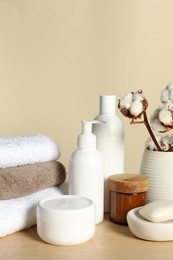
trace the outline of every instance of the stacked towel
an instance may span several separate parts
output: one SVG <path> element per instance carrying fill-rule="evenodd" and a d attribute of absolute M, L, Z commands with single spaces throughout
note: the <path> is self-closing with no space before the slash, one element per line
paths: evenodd
<path fill-rule="evenodd" d="M 66 176 L 65 171 L 65 167 L 60 162 L 56 161 L 51 161 L 49 162 L 32 164 L 30 165 L 16 167 L 6 168 L 0 168 L 0 200 L 16 198 L 23 196 L 25 196 L 48 187 L 52 187 L 57 185 L 61 185 L 65 180 Z"/>
<path fill-rule="evenodd" d="M 48 137 L 44 135 L 24 135 L 26 136 L 0 138 L 0 237 L 29 227 L 36 224 L 35 219 L 35 206 L 39 200 L 48 196 L 58 194 L 67 194 L 66 190 L 62 189 L 59 186 L 64 183 L 66 176 L 66 171 L 64 165 L 58 161 L 60 154 L 59 146 L 52 140 Z"/>
<path fill-rule="evenodd" d="M 27 135 L 16 137 L 8 137 L 0 138 L 0 168 L 4 168 L 24 165 L 36 163 L 40 163 L 59 159 L 60 155 L 60 150 L 58 144 L 56 144 L 53 140 L 46 136 L 44 135 L 39 134 L 35 135 Z"/>
<path fill-rule="evenodd" d="M 0 201 L 0 237 L 4 237 L 5 236 L 16 232 L 33 226 L 36 224 L 36 207 L 38 202 L 42 199 L 52 196 L 67 194 L 68 190 L 67 181 L 60 186 L 58 187 L 52 187 L 45 189 L 24 197 L 16 198 L 18 199 L 4 200 Z"/>

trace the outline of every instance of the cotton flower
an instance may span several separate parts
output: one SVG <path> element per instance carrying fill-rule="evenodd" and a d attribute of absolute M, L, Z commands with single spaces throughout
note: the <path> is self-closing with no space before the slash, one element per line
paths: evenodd
<path fill-rule="evenodd" d="M 173 152 L 173 135 L 159 136 L 154 134 L 152 129 L 158 132 L 163 133 L 173 129 L 173 82 L 169 83 L 161 93 L 161 97 L 162 105 L 157 109 L 155 111 L 151 118 L 150 122 L 149 124 L 147 113 L 148 101 L 143 95 L 142 91 L 140 90 L 136 92 L 130 92 L 124 95 L 120 101 L 119 99 L 118 107 L 123 115 L 131 119 L 131 124 L 144 124 L 150 136 L 146 143 L 146 148 L 150 150 L 163 151 L 168 152 Z"/>
<path fill-rule="evenodd" d="M 119 103 L 118 106 L 122 114 L 127 117 L 134 119 L 136 119 L 140 118 L 143 113 L 147 108 L 148 107 L 148 103 L 144 96 L 143 95 L 141 90 L 140 90 L 136 92 L 130 92 L 124 95 L 120 101 L 119 99 Z"/>
<path fill-rule="evenodd" d="M 157 151 L 157 149 L 152 139 L 149 137 L 146 142 L 145 144 L 145 148 L 149 150 L 156 151 Z M 162 137 L 157 135 L 155 136 L 158 143 L 160 142 L 161 138 Z"/>
<path fill-rule="evenodd" d="M 171 101 L 167 101 L 156 110 L 151 118 L 151 127 L 155 130 L 159 132 L 165 132 L 170 130 L 173 129 L 173 103 Z"/>
<path fill-rule="evenodd" d="M 173 139 L 172 136 L 168 135 L 164 136 L 156 135 L 156 137 L 155 135 L 156 139 L 160 146 L 162 151 L 170 151 L 172 148 L 173 143 Z M 151 138 L 148 138 L 145 144 L 146 149 L 154 151 L 157 151 L 158 150 L 153 141 Z"/>
<path fill-rule="evenodd" d="M 173 82 L 170 82 L 166 87 L 161 93 L 161 102 L 164 103 L 169 101 L 173 102 Z"/>

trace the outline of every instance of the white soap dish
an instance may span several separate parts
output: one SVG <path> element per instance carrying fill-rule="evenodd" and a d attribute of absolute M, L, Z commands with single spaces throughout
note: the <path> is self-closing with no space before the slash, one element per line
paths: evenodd
<path fill-rule="evenodd" d="M 139 210 L 143 207 L 139 207 L 129 211 L 127 215 L 127 219 L 128 225 L 132 233 L 137 237 L 145 240 L 154 241 L 169 241 L 173 240 L 173 220 L 168 221 L 159 223 L 154 223 L 152 222 L 147 220 L 140 215 Z"/>

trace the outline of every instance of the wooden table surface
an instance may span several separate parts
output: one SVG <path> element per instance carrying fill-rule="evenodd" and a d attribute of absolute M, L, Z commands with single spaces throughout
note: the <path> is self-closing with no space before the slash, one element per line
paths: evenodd
<path fill-rule="evenodd" d="M 47 244 L 40 239 L 38 235 L 35 227 L 9 235 L 0 239 L 0 259 L 5 260 L 13 259 L 16 260 L 35 259 L 39 260 L 43 259 L 56 260 L 101 260 L 132 260 L 130 259 L 139 260 L 173 260 L 173 241 L 167 242 L 156 242 L 144 241 L 134 237 L 127 226 L 123 226 L 116 224 L 110 222 L 108 216 L 105 216 L 105 220 L 100 224 L 97 224 L 95 236 L 89 241 L 80 245 L 70 246 L 56 246 Z"/>

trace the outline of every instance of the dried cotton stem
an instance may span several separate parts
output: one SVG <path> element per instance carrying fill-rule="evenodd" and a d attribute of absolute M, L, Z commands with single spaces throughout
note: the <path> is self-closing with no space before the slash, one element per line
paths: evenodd
<path fill-rule="evenodd" d="M 149 123 L 148 120 L 146 111 L 143 112 L 144 119 L 143 123 L 144 123 L 152 139 L 154 143 L 157 148 L 158 151 L 162 151 L 162 148 L 161 150 L 160 146 L 157 141 L 155 137 L 155 136 L 152 131 Z"/>

